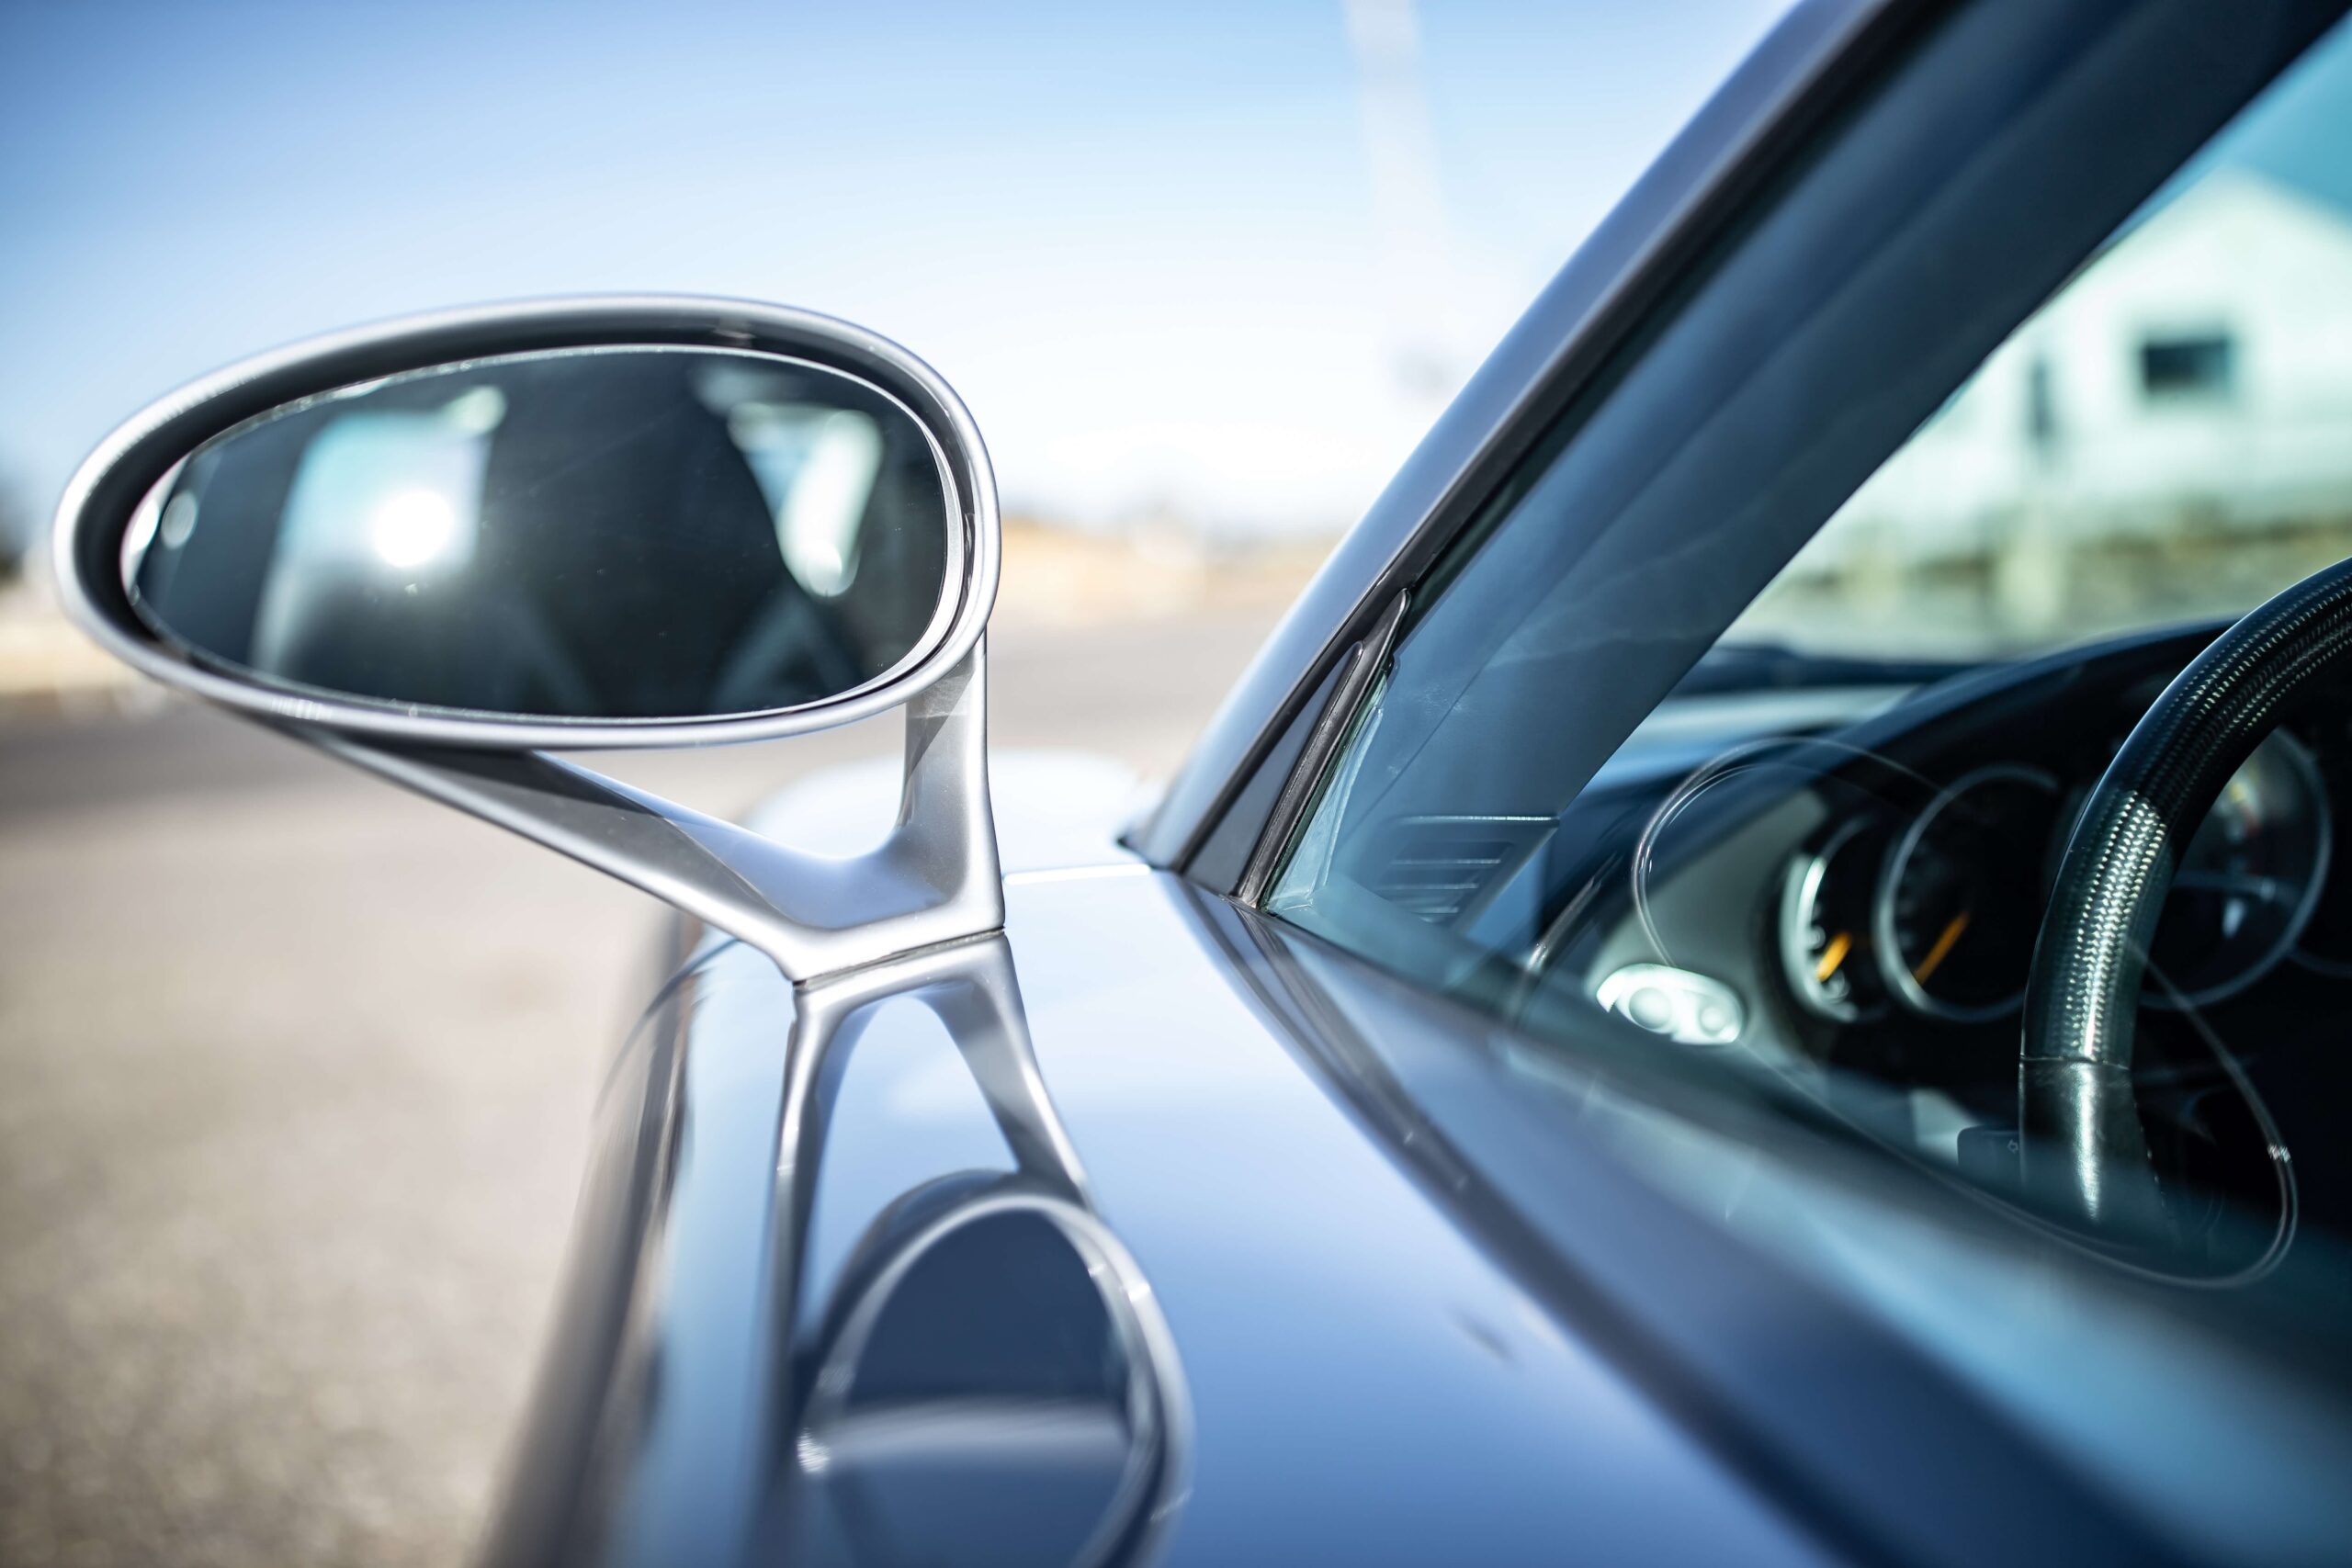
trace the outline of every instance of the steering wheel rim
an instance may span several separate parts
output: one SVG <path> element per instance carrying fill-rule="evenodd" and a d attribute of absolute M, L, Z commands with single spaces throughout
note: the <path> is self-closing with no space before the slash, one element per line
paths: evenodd
<path fill-rule="evenodd" d="M 2131 1081 L 2136 1013 L 2149 948 L 2175 875 L 2193 836 L 2231 779 L 2302 692 L 2352 660 L 2352 558 L 2317 571 L 2249 612 L 2194 659 L 2150 705 L 2087 797 L 2065 850 L 2038 939 L 2024 1002 L 2018 1088 L 2023 1168 L 2028 1191 L 2072 1222 L 2137 1236 L 2160 1235 L 2165 1213 Z"/>

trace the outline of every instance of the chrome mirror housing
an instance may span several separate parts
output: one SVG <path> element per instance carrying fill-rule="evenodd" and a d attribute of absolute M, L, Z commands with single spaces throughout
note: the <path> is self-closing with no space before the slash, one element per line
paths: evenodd
<path fill-rule="evenodd" d="M 104 647 L 139 670 L 621 877 L 763 950 L 798 981 L 1001 927 L 1002 903 L 986 780 L 983 631 L 998 584 L 999 516 L 986 451 L 966 408 L 936 373 L 898 345 L 848 323 L 777 307 L 729 300 L 629 297 L 522 303 L 448 312 L 340 333 L 250 359 L 159 400 L 103 442 L 67 487 L 51 552 L 66 611 Z M 901 705 L 909 714 L 899 823 L 886 843 L 853 862 L 816 859 L 542 754 L 559 749 L 675 746 L 777 738 L 849 723 Z"/>

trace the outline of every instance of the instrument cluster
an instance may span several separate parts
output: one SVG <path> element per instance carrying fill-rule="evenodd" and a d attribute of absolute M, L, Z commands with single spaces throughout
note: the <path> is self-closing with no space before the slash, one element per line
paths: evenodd
<path fill-rule="evenodd" d="M 1918 784 L 1925 801 L 1902 808 L 1879 799 L 1840 817 L 1788 858 L 1780 881 L 1777 927 L 1782 976 L 1801 1009 L 1833 1024 L 1862 1024 L 1897 1014 L 1955 1023 L 1990 1023 L 2018 1010 L 2065 838 L 2095 779 L 2067 779 L 2038 764 L 2002 760 Z M 2185 853 L 2150 951 L 2148 1003 L 2161 1007 L 2201 1007 L 2241 992 L 2293 955 L 2314 966 L 2352 974 L 2352 906 L 2340 910 L 2324 897 L 2334 829 L 2328 782 L 2310 747 L 2283 728 L 2267 739 L 2233 777 Z"/>

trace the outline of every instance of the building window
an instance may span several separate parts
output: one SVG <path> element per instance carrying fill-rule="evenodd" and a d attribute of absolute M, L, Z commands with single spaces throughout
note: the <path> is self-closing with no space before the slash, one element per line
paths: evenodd
<path fill-rule="evenodd" d="M 2140 368 L 2143 394 L 2151 400 L 2182 398 L 2217 398 L 2229 396 L 2234 386 L 2234 339 L 2225 332 L 2188 334 L 2151 335 L 2143 340 L 2140 349 Z"/>
<path fill-rule="evenodd" d="M 2037 452 L 2047 454 L 2058 444 L 2058 418 L 2052 368 L 2047 357 L 2037 354 L 2028 366 L 2026 387 L 2026 432 L 2030 444 Z"/>

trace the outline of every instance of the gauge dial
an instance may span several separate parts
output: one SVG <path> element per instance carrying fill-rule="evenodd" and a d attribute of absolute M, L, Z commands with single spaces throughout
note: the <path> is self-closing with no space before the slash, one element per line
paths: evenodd
<path fill-rule="evenodd" d="M 2305 748 L 2282 730 L 2265 739 L 2230 781 L 2185 852 L 2149 953 L 2153 969 L 2167 985 L 2151 983 L 2144 998 L 2154 1005 L 2202 1005 L 2227 998 L 2269 971 L 2302 934 L 2325 878 L 2330 846 L 2328 816 L 2316 766 Z"/>
<path fill-rule="evenodd" d="M 1884 1011 L 1884 994 L 1871 960 L 1869 849 L 1885 841 L 1866 818 L 1840 824 L 1818 848 L 1792 855 L 1784 872 L 1779 925 L 1784 975 L 1794 996 L 1809 1011 L 1838 1022 L 1856 1022 Z"/>
<path fill-rule="evenodd" d="M 1894 994 L 1921 1013 L 1958 1021 L 1990 1020 L 2016 1007 L 2022 997 L 2043 909 L 2050 854 L 2063 801 L 2055 779 L 2030 767 L 1998 765 L 1973 772 L 1952 783 L 1913 821 L 1888 857 L 1872 915 L 1879 973 Z"/>

